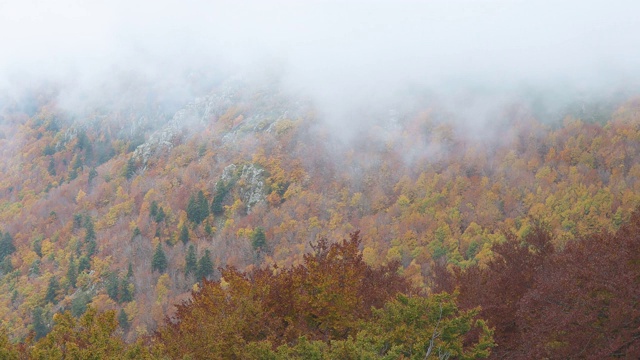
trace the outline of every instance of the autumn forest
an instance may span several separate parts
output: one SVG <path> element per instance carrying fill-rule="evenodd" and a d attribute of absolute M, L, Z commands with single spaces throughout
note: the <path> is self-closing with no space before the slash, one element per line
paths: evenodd
<path fill-rule="evenodd" d="M 470 130 L 465 119 L 436 101 L 400 103 L 391 111 L 364 113 L 367 122 L 355 122 L 341 135 L 310 103 L 279 91 L 278 86 L 225 83 L 169 112 L 155 98 L 140 98 L 126 106 L 88 109 L 79 116 L 59 104 L 57 87 L 43 87 L 21 100 L 2 99 L 0 125 L 0 359 L 132 358 L 165 359 L 481 359 L 639 358 L 640 347 L 640 99 L 632 97 L 601 103 L 570 104 L 550 115 L 527 101 L 514 100 L 492 113 L 491 121 Z"/>

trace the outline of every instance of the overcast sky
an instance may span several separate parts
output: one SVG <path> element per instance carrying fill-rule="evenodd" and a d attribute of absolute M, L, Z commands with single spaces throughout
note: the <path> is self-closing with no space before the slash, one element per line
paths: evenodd
<path fill-rule="evenodd" d="M 338 103 L 348 97 L 357 102 L 378 97 L 407 84 L 444 88 L 467 84 L 508 89 L 515 86 L 566 83 L 585 88 L 597 88 L 605 84 L 638 80 L 640 73 L 640 1 L 513 0 L 333 1 L 224 1 L 166 0 L 144 1 L 121 0 L 0 0 L 0 88 L 18 87 L 29 79 L 45 79 L 64 82 L 85 90 L 117 73 L 134 73 L 154 81 L 176 84 L 191 70 L 204 69 L 220 74 L 259 73 L 267 69 L 279 69 L 290 88 L 310 94 L 321 104 Z"/>

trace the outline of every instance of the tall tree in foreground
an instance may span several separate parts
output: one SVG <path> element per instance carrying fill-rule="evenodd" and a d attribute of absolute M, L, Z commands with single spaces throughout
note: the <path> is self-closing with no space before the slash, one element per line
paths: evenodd
<path fill-rule="evenodd" d="M 411 354 L 411 358 L 427 355 L 425 344 L 433 344 L 432 352 L 446 353 L 464 358 L 480 358 L 487 354 L 492 343 L 490 330 L 476 319 L 477 310 L 461 312 L 455 308 L 453 297 L 446 295 L 425 301 L 398 294 L 414 294 L 414 290 L 405 279 L 398 275 L 398 262 L 379 268 L 372 268 L 365 263 L 359 250 L 360 238 L 357 232 L 348 240 L 332 244 L 324 239 L 314 246 L 314 252 L 305 256 L 302 264 L 292 268 L 269 267 L 245 274 L 231 268 L 223 269 L 221 281 L 204 281 L 198 291 L 194 291 L 191 300 L 178 306 L 175 316 L 158 329 L 157 338 L 171 358 L 274 358 L 311 358 L 313 352 L 319 352 L 318 358 L 344 358 L 346 349 L 355 349 L 374 358 L 385 358 L 386 354 Z M 474 326 L 481 333 L 476 347 L 463 346 L 462 341 Z M 392 336 L 415 331 L 417 340 L 396 339 Z M 418 330 L 422 323 L 429 323 L 430 327 Z M 417 328 L 408 331 L 401 330 L 412 326 Z M 361 324 L 371 321 L 368 327 Z M 475 356 L 463 357 L 475 352 Z M 329 349 L 334 342 L 337 347 Z"/>

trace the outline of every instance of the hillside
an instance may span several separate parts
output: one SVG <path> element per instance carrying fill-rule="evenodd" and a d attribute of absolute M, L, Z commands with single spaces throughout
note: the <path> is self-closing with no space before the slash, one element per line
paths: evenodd
<path fill-rule="evenodd" d="M 127 315 L 123 337 L 129 342 L 155 331 L 195 287 L 201 275 L 218 281 L 221 267 L 232 266 L 245 272 L 271 265 L 283 268 L 299 265 L 319 238 L 340 239 L 359 229 L 363 261 L 374 267 L 399 261 L 399 273 L 424 294 L 433 291 L 434 267 L 445 265 L 451 270 L 489 266 L 494 256 L 492 247 L 512 236 L 524 240 L 539 223 L 550 228 L 554 248 L 563 249 L 578 240 L 602 232 L 614 234 L 640 203 L 640 101 L 634 98 L 617 104 L 611 112 L 580 118 L 580 112 L 566 113 L 560 117 L 542 118 L 526 102 L 515 102 L 500 110 L 486 127 L 486 134 L 468 130 L 463 121 L 436 103 L 399 106 L 390 112 L 369 114 L 371 121 L 353 123 L 354 129 L 344 137 L 321 117 L 311 103 L 279 91 L 277 87 L 257 87 L 236 83 L 223 85 L 168 112 L 153 99 L 119 109 L 97 108 L 75 115 L 59 105 L 55 90 L 34 95 L 29 105 L 4 100 L 0 122 L 0 232 L 0 318 L 13 341 L 24 340 L 32 329 L 41 337 L 51 328 L 53 315 L 66 309 L 78 317 L 89 307 L 101 312 L 112 309 Z"/>

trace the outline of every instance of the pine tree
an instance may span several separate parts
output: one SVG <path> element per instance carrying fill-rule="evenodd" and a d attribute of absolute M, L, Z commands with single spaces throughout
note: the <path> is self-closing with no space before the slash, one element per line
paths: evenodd
<path fill-rule="evenodd" d="M 266 236 L 263 228 L 262 227 L 258 227 L 254 230 L 252 238 L 252 245 L 255 251 L 259 249 L 264 250 L 266 247 Z"/>
<path fill-rule="evenodd" d="M 108 296 L 115 301 L 119 300 L 118 295 L 119 297 L 119 280 L 117 276 L 117 275 L 112 273 L 107 279 L 105 286 Z"/>
<path fill-rule="evenodd" d="M 186 208 L 187 216 L 188 220 L 192 222 L 196 223 L 198 208 L 195 197 L 191 195 L 188 201 L 187 210 Z"/>
<path fill-rule="evenodd" d="M 74 256 L 72 255 L 71 255 L 68 268 L 67 271 L 67 278 L 70 284 L 73 288 L 76 288 L 76 286 L 78 271 Z"/>
<path fill-rule="evenodd" d="M 45 326 L 45 322 L 44 315 L 45 317 L 44 310 L 40 307 L 36 307 L 33 311 L 32 315 L 33 319 L 33 329 L 35 333 L 35 339 L 37 340 L 43 337 L 48 333 L 48 329 L 46 325 Z"/>
<path fill-rule="evenodd" d="M 98 175 L 98 173 L 94 166 L 92 167 L 89 172 L 88 177 L 88 183 L 91 184 L 91 183 Z"/>
<path fill-rule="evenodd" d="M 129 302 L 133 300 L 133 292 L 131 288 L 131 285 L 128 279 L 122 279 L 119 292 L 120 293 L 120 297 L 119 299 L 121 303 L 124 302 Z"/>
<path fill-rule="evenodd" d="M 194 274 L 196 274 L 197 270 L 197 259 L 195 249 L 193 245 L 191 244 L 188 249 L 188 251 L 185 260 L 185 275 Z"/>
<path fill-rule="evenodd" d="M 181 226 L 180 233 L 180 240 L 186 245 L 189 240 L 189 232 L 187 227 L 185 223 Z"/>
<path fill-rule="evenodd" d="M 163 208 L 161 207 L 160 206 L 155 217 L 155 222 L 158 223 L 162 222 L 165 219 L 166 215 Z"/>
<path fill-rule="evenodd" d="M 85 242 L 88 242 L 96 239 L 96 235 L 92 218 L 89 216 L 85 216 L 84 226 L 86 230 L 85 237 Z"/>
<path fill-rule="evenodd" d="M 206 219 L 209 215 L 209 207 L 207 199 L 206 199 L 202 190 L 199 190 L 197 197 L 198 219 L 197 224 L 199 224 Z"/>
<path fill-rule="evenodd" d="M 13 243 L 13 240 L 11 236 L 8 232 L 3 234 L 0 231 L 0 261 L 2 261 L 8 256 L 14 253 L 16 249 Z"/>
<path fill-rule="evenodd" d="M 206 250 L 204 255 L 200 259 L 198 262 L 198 266 L 196 275 L 198 279 L 207 278 L 212 275 L 213 275 L 214 269 L 213 263 L 211 259 L 210 251 Z"/>
<path fill-rule="evenodd" d="M 128 180 L 132 178 L 135 173 L 136 169 L 136 165 L 134 160 L 133 157 L 130 157 L 125 166 L 124 173 L 125 178 Z"/>
<path fill-rule="evenodd" d="M 120 311 L 118 315 L 118 322 L 121 328 L 125 330 L 128 330 L 130 323 L 129 325 L 128 317 L 124 310 L 125 309 L 120 309 Z"/>
<path fill-rule="evenodd" d="M 78 266 L 78 273 L 82 273 L 83 271 L 88 270 L 90 269 L 91 265 L 89 257 L 85 255 L 80 258 Z"/>
<path fill-rule="evenodd" d="M 162 247 L 161 243 L 158 243 L 152 260 L 152 271 L 157 271 L 161 273 L 165 272 L 167 267 L 168 263 L 166 256 L 162 248 Z"/>
<path fill-rule="evenodd" d="M 87 242 L 86 250 L 87 256 L 91 257 L 92 256 L 96 253 L 97 249 L 97 244 L 95 240 L 91 240 Z"/>
<path fill-rule="evenodd" d="M 133 271 L 132 264 L 131 261 L 128 265 L 128 268 L 126 278 L 127 280 L 131 280 L 133 277 Z"/>
<path fill-rule="evenodd" d="M 158 210 L 158 205 L 156 201 L 152 201 L 152 202 L 150 206 L 150 217 L 154 218 L 157 216 Z"/>
<path fill-rule="evenodd" d="M 50 175 L 52 176 L 56 176 L 56 172 L 55 163 L 53 157 L 51 157 L 49 162 L 47 170 Z"/>
<path fill-rule="evenodd" d="M 216 190 L 211 206 L 211 211 L 214 215 L 218 216 L 223 214 L 224 210 L 223 201 L 227 194 L 228 190 L 225 185 L 221 180 L 216 183 Z"/>
<path fill-rule="evenodd" d="M 50 302 L 55 304 L 56 302 L 56 296 L 59 289 L 59 285 L 57 280 L 55 276 L 52 276 L 50 279 L 45 297 L 45 302 Z"/>

